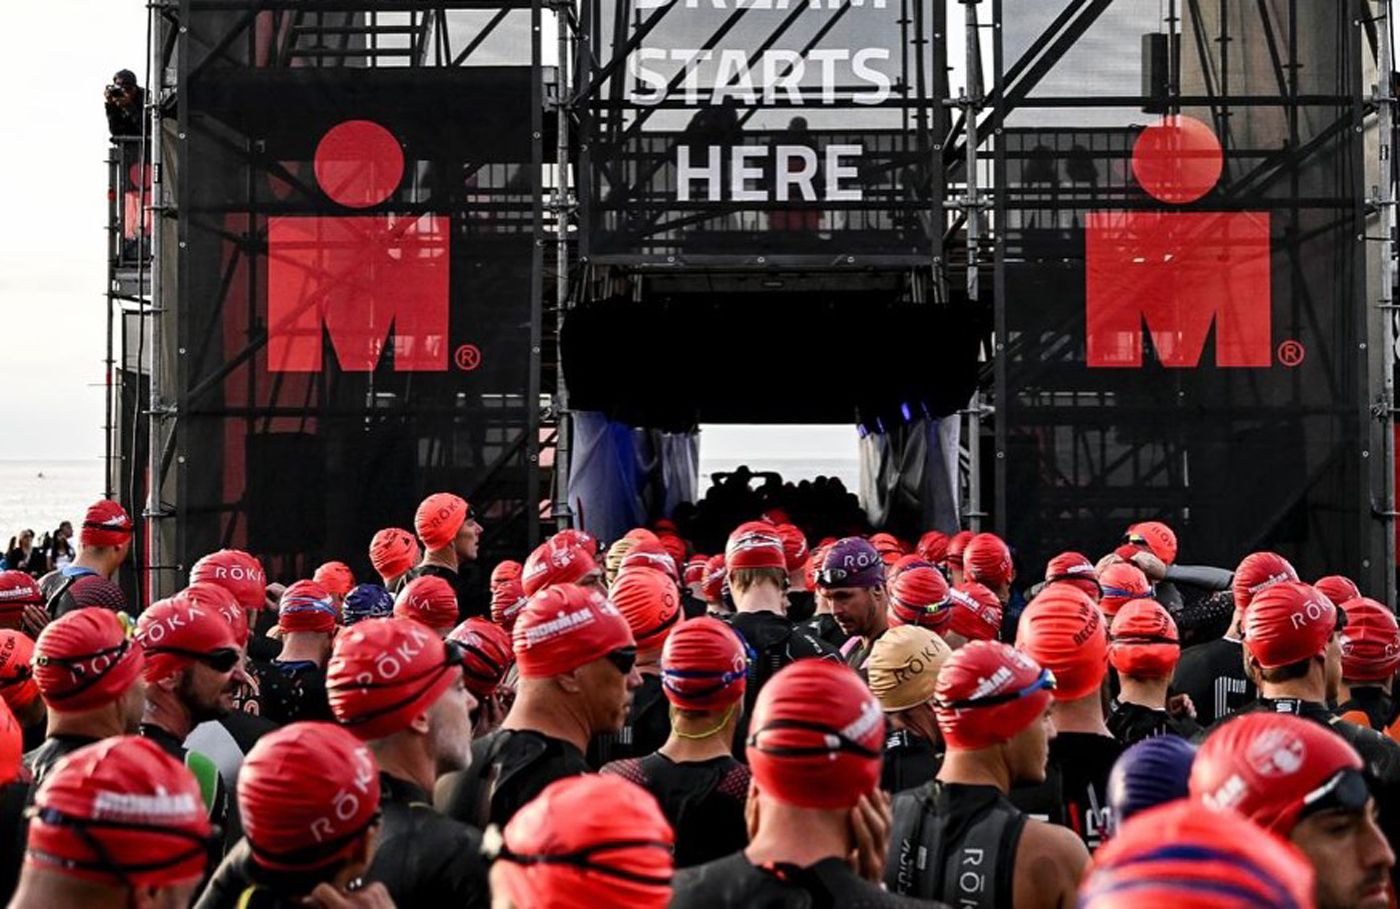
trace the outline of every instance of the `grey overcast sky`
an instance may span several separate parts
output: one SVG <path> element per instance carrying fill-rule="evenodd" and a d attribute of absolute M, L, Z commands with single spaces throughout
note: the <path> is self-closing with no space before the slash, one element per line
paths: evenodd
<path fill-rule="evenodd" d="M 48 3 L 6 3 L 9 138 L 0 144 L 0 171 L 7 175 L 4 215 L 0 220 L 0 385 L 3 390 L 0 458 L 84 459 L 101 457 L 102 445 L 105 315 L 106 128 L 101 91 L 116 70 L 129 67 L 144 78 L 145 6 L 141 0 L 60 0 Z"/>

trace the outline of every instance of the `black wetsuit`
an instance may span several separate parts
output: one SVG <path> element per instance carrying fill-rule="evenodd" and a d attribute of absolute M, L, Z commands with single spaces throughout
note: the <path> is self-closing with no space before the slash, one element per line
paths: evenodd
<path fill-rule="evenodd" d="M 8 905 L 19 880 L 27 843 L 28 823 L 25 812 L 33 797 L 34 787 L 28 782 L 15 781 L 0 787 L 0 905 Z"/>
<path fill-rule="evenodd" d="M 275 660 L 269 663 L 248 663 L 248 672 L 255 677 L 257 693 L 242 704 L 243 711 L 259 715 L 280 726 L 299 721 L 317 721 L 336 722 L 329 705 L 326 689 L 324 669 L 311 661 L 285 661 Z"/>
<path fill-rule="evenodd" d="M 1351 712 L 1358 712 L 1365 715 L 1370 728 L 1383 733 L 1392 728 L 1400 718 L 1400 704 L 1378 686 L 1350 687 L 1348 700 L 1338 706 L 1335 711 L 1338 716 L 1343 716 Z"/>
<path fill-rule="evenodd" d="M 812 616 L 803 626 L 814 636 L 837 651 L 844 645 L 849 636 L 844 633 L 836 622 L 833 615 L 828 612 Z"/>
<path fill-rule="evenodd" d="M 1203 727 L 1208 727 L 1224 716 L 1238 711 L 1257 697 L 1257 689 L 1244 671 L 1242 643 L 1225 637 L 1183 649 L 1170 689 L 1176 693 L 1189 695 L 1196 710 L 1198 723 Z"/>
<path fill-rule="evenodd" d="M 26 754 L 40 747 L 46 738 L 46 722 L 42 719 L 40 722 L 22 729 L 22 751 Z"/>
<path fill-rule="evenodd" d="M 40 747 L 23 755 L 23 763 L 31 772 L 35 791 L 58 761 L 77 750 L 101 739 L 79 735 L 55 734 L 46 738 Z"/>
<path fill-rule="evenodd" d="M 490 896 L 486 865 L 481 856 L 481 835 L 478 830 L 439 814 L 431 805 L 429 795 L 413 783 L 380 773 L 382 825 L 378 849 L 364 879 L 383 883 L 398 907 L 490 907 Z"/>
<path fill-rule="evenodd" d="M 890 849 L 884 878 L 889 891 L 928 900 L 939 900 L 951 906 L 985 909 L 1009 909 L 1012 905 L 1016 856 L 1027 818 L 1001 791 L 991 786 L 941 783 L 935 781 L 897 795 L 893 801 Z"/>
<path fill-rule="evenodd" d="M 880 909 L 884 907 L 912 907 L 928 905 L 886 892 L 877 885 L 858 877 L 843 859 L 834 857 L 825 859 L 805 868 L 784 864 L 761 867 L 753 865 L 741 851 L 730 856 L 678 872 L 674 880 L 674 895 L 669 909 L 726 909 L 730 907 L 762 907 L 766 909 Z"/>
<path fill-rule="evenodd" d="M 743 714 L 739 721 L 735 742 L 743 743 L 747 741 L 748 723 L 759 692 L 769 679 L 784 667 L 799 659 L 814 658 L 841 659 L 836 649 L 822 641 L 804 626 L 795 625 L 785 617 L 768 611 L 737 613 L 727 618 L 730 624 L 742 636 L 750 651 L 751 660 L 749 665 Z"/>
<path fill-rule="evenodd" d="M 941 767 L 943 756 L 941 750 L 936 750 L 933 742 L 910 729 L 889 729 L 885 741 L 880 785 L 883 790 L 892 794 L 923 785 L 932 781 Z"/>
<path fill-rule="evenodd" d="M 306 904 L 303 899 L 320 881 L 329 876 L 326 871 L 303 874 L 270 871 L 255 864 L 245 838 L 236 843 L 216 869 L 192 909 L 303 909 Z"/>
<path fill-rule="evenodd" d="M 1106 838 L 1110 817 L 1107 780 L 1112 768 L 1124 748 L 1117 740 L 1109 736 L 1090 733 L 1060 732 L 1050 743 L 1046 782 L 1037 785 L 1012 789 L 1010 801 L 1028 815 L 1074 830 L 1092 853 Z"/>
<path fill-rule="evenodd" d="M 625 726 L 617 733 L 605 733 L 594 736 L 590 742 L 587 754 L 589 767 L 596 769 L 612 761 L 627 759 L 650 753 L 660 748 L 669 737 L 671 729 L 669 707 L 659 676 L 647 673 L 641 675 L 642 683 L 633 693 Z"/>
<path fill-rule="evenodd" d="M 699 865 L 728 855 L 747 846 L 748 838 L 744 813 L 750 776 L 746 767 L 727 755 L 703 761 L 677 763 L 658 752 L 641 758 L 617 761 L 604 766 L 601 772 L 618 775 L 645 788 L 655 796 L 675 833 L 675 863 L 677 868 Z"/>
<path fill-rule="evenodd" d="M 553 781 L 590 772 L 584 753 L 571 743 L 531 730 L 498 730 L 473 743 L 473 762 L 468 770 L 449 774 L 439 780 L 435 800 L 438 810 L 447 816 L 479 829 L 495 824 L 502 825 Z"/>
<path fill-rule="evenodd" d="M 789 590 L 786 595 L 787 599 L 787 615 L 790 620 L 796 623 L 805 623 L 813 618 L 816 606 L 815 595 L 813 591 L 807 590 Z"/>
<path fill-rule="evenodd" d="M 1190 740 L 1199 735 L 1202 729 L 1196 722 L 1188 717 L 1173 716 L 1164 709 L 1156 709 L 1129 702 L 1115 701 L 1106 722 L 1109 730 L 1124 748 L 1128 747 L 1146 738 L 1169 734 Z"/>

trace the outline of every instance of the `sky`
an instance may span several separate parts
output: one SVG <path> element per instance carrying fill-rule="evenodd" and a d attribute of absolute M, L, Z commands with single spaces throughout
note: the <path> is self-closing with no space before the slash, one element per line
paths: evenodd
<path fill-rule="evenodd" d="M 6 3 L 7 32 L 11 37 L 5 58 L 12 85 L 7 94 L 10 139 L 0 145 L 0 171 L 9 175 L 5 206 L 8 216 L 0 220 L 0 388 L 6 389 L 0 411 L 6 430 L 0 433 L 0 459 L 97 459 L 103 454 L 106 253 L 107 131 L 101 92 L 116 70 L 126 68 L 144 74 L 146 8 L 141 0 L 63 0 L 59 16 L 53 3 Z"/>
<path fill-rule="evenodd" d="M 5 17 L 13 37 L 6 60 L 13 79 L 8 105 L 11 139 L 0 145 L 0 164 L 10 177 L 6 201 L 10 217 L 0 219 L 0 354 L 0 388 L 6 389 L 0 412 L 7 430 L 0 434 L 0 460 L 99 460 L 103 453 L 106 253 L 107 131 L 102 108 L 102 90 L 117 69 L 130 68 L 145 82 L 146 12 L 143 0 L 63 0 L 63 16 L 55 22 L 52 4 L 8 3 Z M 819 452 L 821 457 L 855 457 L 855 433 L 844 427 L 706 427 L 701 457 L 786 457 Z M 956 40 L 953 51 L 955 69 L 962 69 Z M 950 16 L 960 18 L 961 7 L 950 3 Z"/>

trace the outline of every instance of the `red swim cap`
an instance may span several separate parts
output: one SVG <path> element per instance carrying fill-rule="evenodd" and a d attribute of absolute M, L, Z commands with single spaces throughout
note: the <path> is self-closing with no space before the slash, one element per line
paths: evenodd
<path fill-rule="evenodd" d="M 141 648 L 127 636 L 126 627 L 114 612 L 98 608 L 84 608 L 67 613 L 45 627 L 36 641 L 32 663 L 34 678 L 49 709 L 77 712 L 109 704 L 123 696 L 141 673 L 144 662 Z"/>
<path fill-rule="evenodd" d="M 276 871 L 307 871 L 321 868 L 346 857 L 378 814 L 381 794 L 377 763 L 368 747 L 346 729 L 328 722 L 297 722 L 263 735 L 243 760 L 237 782 L 237 797 L 246 839 L 257 865 Z"/>
<path fill-rule="evenodd" d="M 462 651 L 464 679 L 467 689 L 479 699 L 494 694 L 515 662 L 510 634 L 501 627 L 481 617 L 470 617 L 448 633 L 447 640 L 457 644 Z"/>
<path fill-rule="evenodd" d="M 786 567 L 789 572 L 798 571 L 804 567 L 810 552 L 805 534 L 795 525 L 788 523 L 777 524 L 775 529 L 782 541 L 786 560 Z"/>
<path fill-rule="evenodd" d="M 101 499 L 87 510 L 80 533 L 80 544 L 85 547 L 116 547 L 128 542 L 131 537 L 134 526 L 125 509 L 115 501 Z"/>
<path fill-rule="evenodd" d="M 990 587 L 995 587 L 1011 581 L 1014 577 L 1012 558 L 1009 549 L 1003 540 L 991 533 L 979 533 L 968 542 L 962 554 L 963 569 L 967 580 L 976 581 Z"/>
<path fill-rule="evenodd" d="M 1395 614 L 1383 604 L 1368 598 L 1357 598 L 1345 603 L 1346 625 L 1340 638 L 1343 679 L 1349 683 L 1383 682 L 1392 678 L 1400 667 L 1400 629 Z"/>
<path fill-rule="evenodd" d="M 429 627 L 407 618 L 366 619 L 338 633 L 326 671 L 326 688 L 331 709 L 338 721 L 364 741 L 383 738 L 406 729 L 416 717 L 431 707 L 461 675 L 461 652 L 450 647 Z"/>
<path fill-rule="evenodd" d="M 939 565 L 945 561 L 949 547 L 949 536 L 936 530 L 930 530 L 923 534 L 916 543 L 915 552 L 924 560 L 935 565 Z"/>
<path fill-rule="evenodd" d="M 707 602 L 720 602 L 727 573 L 725 562 L 725 556 L 721 554 L 710 557 L 706 565 L 706 572 L 702 584 L 702 595 Z"/>
<path fill-rule="evenodd" d="M 523 565 L 519 562 L 512 560 L 502 560 L 493 569 L 490 576 L 489 585 L 493 591 L 500 585 L 513 581 L 519 581 L 523 572 Z"/>
<path fill-rule="evenodd" d="M 1168 612 L 1154 600 L 1138 599 L 1126 603 L 1113 618 L 1110 630 L 1109 662 L 1116 670 L 1124 675 L 1148 678 L 1162 678 L 1172 676 L 1180 656 L 1179 636 L 1175 622 Z"/>
<path fill-rule="evenodd" d="M 777 672 L 759 692 L 750 726 L 747 755 L 753 779 L 761 792 L 779 801 L 799 807 L 826 810 L 851 808 L 878 785 L 885 725 L 882 708 L 857 674 L 849 666 L 824 660 L 805 659 L 790 664 Z"/>
<path fill-rule="evenodd" d="M 557 532 L 554 537 L 562 542 L 578 546 L 595 558 L 601 551 L 597 540 L 587 532 L 577 528 L 567 528 Z"/>
<path fill-rule="evenodd" d="M 868 538 L 870 543 L 880 555 L 881 559 L 887 566 L 893 564 L 907 552 L 907 548 L 897 537 L 888 533 L 881 532 L 873 534 Z"/>
<path fill-rule="evenodd" d="M 703 584 L 707 564 L 709 560 L 708 556 L 697 554 L 686 563 L 683 569 L 683 580 L 686 586 Z"/>
<path fill-rule="evenodd" d="M 1055 700 L 1076 700 L 1098 691 L 1107 672 L 1108 637 L 1105 618 L 1091 600 L 1080 591 L 1061 585 L 1055 585 L 1042 591 L 1024 610 L 1018 625 L 1016 647 L 1030 655 L 1037 663 L 1053 672 L 1057 682 Z"/>
<path fill-rule="evenodd" d="M 428 550 L 441 550 L 451 546 L 462 526 L 469 518 L 470 511 L 467 501 L 451 493 L 435 493 L 424 499 L 415 513 L 415 530 Z"/>
<path fill-rule="evenodd" d="M 436 575 L 423 575 L 412 580 L 402 588 L 395 600 L 394 615 L 401 618 L 413 619 L 431 628 L 442 636 L 459 622 L 459 606 L 453 586 L 445 579 Z"/>
<path fill-rule="evenodd" d="M 681 616 L 679 594 L 674 581 L 658 571 L 634 569 L 620 573 L 609 592 L 609 598 L 626 620 L 639 649 L 650 650 L 661 646 Z"/>
<path fill-rule="evenodd" d="M 640 527 L 629 530 L 622 538 L 638 542 L 645 540 L 653 542 L 659 542 L 658 536 L 649 529 Z"/>
<path fill-rule="evenodd" d="M 949 748 L 977 750 L 1008 742 L 1043 716 L 1051 700 L 1056 677 L 1025 654 L 1002 643 L 988 640 L 970 642 L 947 658 L 939 672 L 934 694 L 934 707 L 939 728 Z"/>
<path fill-rule="evenodd" d="M 5 700 L 0 700 L 0 786 L 5 786 L 19 778 L 22 766 L 23 746 L 23 730 Z"/>
<path fill-rule="evenodd" d="M 588 774 L 556 780 L 513 816 L 503 831 L 493 878 L 511 905 L 527 909 L 597 909 L 604 906 L 625 906 L 640 909 L 664 909 L 671 901 L 674 835 L 655 798 L 636 784 L 612 774 Z"/>
<path fill-rule="evenodd" d="M 887 611 L 891 625 L 915 625 L 937 631 L 947 626 L 952 614 L 952 604 L 949 598 L 949 587 L 941 572 L 930 564 L 923 563 L 902 571 L 891 584 L 889 605 Z"/>
<path fill-rule="evenodd" d="M 737 528 L 728 538 L 725 554 L 725 564 L 726 572 L 744 569 L 775 568 L 786 571 L 787 559 L 782 539 L 772 525 L 761 522 L 748 522 Z"/>
<path fill-rule="evenodd" d="M 35 812 L 30 822 L 26 866 L 49 869 L 61 875 L 118 886 L 167 886 L 196 881 L 205 873 L 212 833 L 198 782 L 182 763 L 166 754 L 154 741 L 136 736 L 111 737 L 79 749 L 60 761 L 46 776 L 35 797 Z"/>
<path fill-rule="evenodd" d="M 617 572 L 619 576 L 625 572 L 643 570 L 658 574 L 679 584 L 680 575 L 677 563 L 662 544 L 645 541 L 637 541 L 620 561 Z"/>
<path fill-rule="evenodd" d="M 1212 731 L 1198 750 L 1188 784 L 1193 798 L 1218 811 L 1234 810 L 1268 830 L 1286 839 L 1305 812 L 1341 807 L 1353 811 L 1362 811 L 1370 795 L 1362 774 L 1364 763 L 1356 751 L 1338 734 L 1313 721 L 1286 714 L 1263 712 L 1240 715 Z M 1347 770 L 1354 772 L 1355 781 L 1338 778 Z"/>
<path fill-rule="evenodd" d="M 0 697 L 13 709 L 17 711 L 29 706 L 39 695 L 39 689 L 34 680 L 31 665 L 34 648 L 34 641 L 23 633 L 12 629 L 0 630 Z"/>
<path fill-rule="evenodd" d="M 512 632 L 516 621 L 528 600 L 518 578 L 504 581 L 492 588 L 491 615 L 492 621 L 508 633 Z"/>
<path fill-rule="evenodd" d="M 1128 544 L 1147 548 L 1153 555 L 1166 565 L 1170 566 L 1175 562 L 1178 552 L 1177 537 L 1170 527 L 1163 523 L 1154 521 L 1136 523 L 1128 528 L 1125 541 Z"/>
<path fill-rule="evenodd" d="M 974 582 L 967 582 L 952 589 L 949 594 L 951 613 L 948 625 L 943 630 L 970 640 L 997 640 L 1003 620 L 1002 606 L 996 594 L 981 584 Z"/>
<path fill-rule="evenodd" d="M 1099 578 L 1101 593 L 1098 604 L 1105 615 L 1111 618 L 1128 602 L 1138 599 L 1144 599 L 1153 597 L 1153 588 L 1146 576 L 1137 566 L 1128 562 L 1115 562 L 1105 567 Z"/>
<path fill-rule="evenodd" d="M 376 532 L 370 543 L 369 556 L 372 567 L 383 578 L 396 578 L 407 572 L 417 564 L 421 557 L 421 551 L 417 541 L 411 533 L 401 528 L 385 528 Z"/>
<path fill-rule="evenodd" d="M 1096 567 L 1087 557 L 1078 552 L 1068 551 L 1053 557 L 1047 564 L 1044 579 L 1046 583 L 1066 583 L 1080 590 L 1097 601 L 1102 593 Z"/>
<path fill-rule="evenodd" d="M 616 607 L 600 594 L 571 584 L 563 584 L 547 588 L 532 596 L 518 619 L 513 632 L 513 646 L 521 678 L 546 678 L 568 673 L 619 649 L 636 646 L 628 624 Z"/>
<path fill-rule="evenodd" d="M 21 626 L 25 605 L 42 605 L 45 601 L 38 585 L 30 575 L 21 571 L 0 571 L 0 628 L 17 629 Z"/>
<path fill-rule="evenodd" d="M 296 632 L 331 633 L 340 622 L 340 611 L 330 593 L 314 581 L 299 580 L 286 588 L 279 601 L 278 626 L 283 632 Z"/>
<path fill-rule="evenodd" d="M 576 584 L 599 571 L 592 555 L 570 539 L 560 539 L 555 537 L 538 546 L 530 555 L 524 564 L 521 579 L 523 590 L 528 597 L 544 589 L 559 584 Z"/>
<path fill-rule="evenodd" d="M 181 672 L 195 663 L 203 656 L 213 656 L 218 651 L 238 650 L 243 644 L 218 610 L 198 603 L 196 598 L 182 592 L 154 603 L 141 614 L 136 629 L 136 639 L 145 653 L 143 676 L 147 682 L 153 683 Z"/>
<path fill-rule="evenodd" d="M 1279 583 L 1300 580 L 1292 565 L 1283 556 L 1270 552 L 1256 552 L 1245 557 L 1236 569 L 1232 585 L 1234 602 L 1237 610 L 1245 610 L 1256 596 L 1265 590 Z"/>
<path fill-rule="evenodd" d="M 207 555 L 196 562 L 191 571 L 190 584 L 211 583 L 223 588 L 231 593 L 242 608 L 249 610 L 262 610 L 267 608 L 266 591 L 266 575 L 259 561 L 249 554 L 240 550 L 225 549 Z"/>
<path fill-rule="evenodd" d="M 975 535 L 970 531 L 960 531 L 951 537 L 946 555 L 946 563 L 950 569 L 962 570 L 964 566 L 964 552 L 967 545 Z"/>
<path fill-rule="evenodd" d="M 1133 815 L 1097 853 L 1079 891 L 1079 909 L 1264 909 L 1314 909 L 1314 872 L 1310 863 L 1295 846 L 1277 837 L 1261 834 L 1258 827 L 1236 814 L 1203 812 L 1194 801 L 1181 799 Z"/>
<path fill-rule="evenodd" d="M 658 536 L 659 544 L 662 548 L 671 558 L 674 564 L 678 566 L 684 563 L 688 547 L 684 539 L 675 533 L 662 532 Z"/>
<path fill-rule="evenodd" d="M 1332 635 L 1339 631 L 1343 617 L 1329 599 L 1309 585 L 1285 581 L 1269 587 L 1254 597 L 1245 612 L 1243 625 L 1244 647 L 1262 668 L 1270 669 L 1312 658 L 1324 652 Z"/>
<path fill-rule="evenodd" d="M 1329 575 L 1317 580 L 1313 585 L 1333 602 L 1339 606 L 1362 596 L 1358 586 L 1347 577 L 1340 575 Z"/>
<path fill-rule="evenodd" d="M 355 585 L 355 578 L 349 566 L 339 561 L 325 562 L 317 568 L 312 579 L 334 596 L 343 598 Z"/>
<path fill-rule="evenodd" d="M 661 654 L 661 681 L 666 698 L 677 708 L 695 711 L 717 711 L 726 709 L 741 699 L 745 693 L 748 662 L 745 645 L 733 628 L 718 619 L 703 616 L 681 622 L 667 639 Z"/>
<path fill-rule="evenodd" d="M 235 639 L 240 647 L 246 647 L 250 634 L 247 612 L 232 593 L 225 588 L 209 582 L 195 582 L 178 594 L 201 609 L 216 612 L 227 622 Z"/>

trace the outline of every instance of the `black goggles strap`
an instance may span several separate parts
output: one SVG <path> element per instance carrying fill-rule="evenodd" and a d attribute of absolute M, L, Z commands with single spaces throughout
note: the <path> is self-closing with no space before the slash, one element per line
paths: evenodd
<path fill-rule="evenodd" d="M 71 699 L 85 692 L 99 682 L 117 666 L 121 663 L 131 646 L 131 639 L 125 639 L 121 644 L 94 652 L 80 657 L 66 658 L 39 656 L 35 658 L 35 665 L 57 664 L 70 667 L 111 654 L 116 654 L 102 670 L 84 678 L 74 689 L 60 694 L 45 694 L 46 701 L 59 702 Z"/>
<path fill-rule="evenodd" d="M 565 865 L 599 873 L 635 883 L 654 886 L 669 886 L 672 880 L 672 875 L 645 875 L 590 860 L 592 854 L 630 848 L 656 848 L 671 852 L 672 846 L 662 840 L 638 840 L 612 841 L 596 844 L 575 852 L 555 854 L 519 854 L 512 852 L 503 842 L 494 858 L 520 865 Z"/>
<path fill-rule="evenodd" d="M 825 725 L 799 720 L 774 720 L 764 727 L 752 732 L 748 740 L 748 745 L 762 752 L 776 756 L 796 757 L 829 754 L 833 751 L 849 751 L 870 758 L 877 758 L 881 756 L 881 751 L 868 748 Z M 767 747 L 759 743 L 759 738 L 767 732 L 782 729 L 797 729 L 815 732 L 833 738 L 838 742 L 834 748 L 827 745 Z"/>

